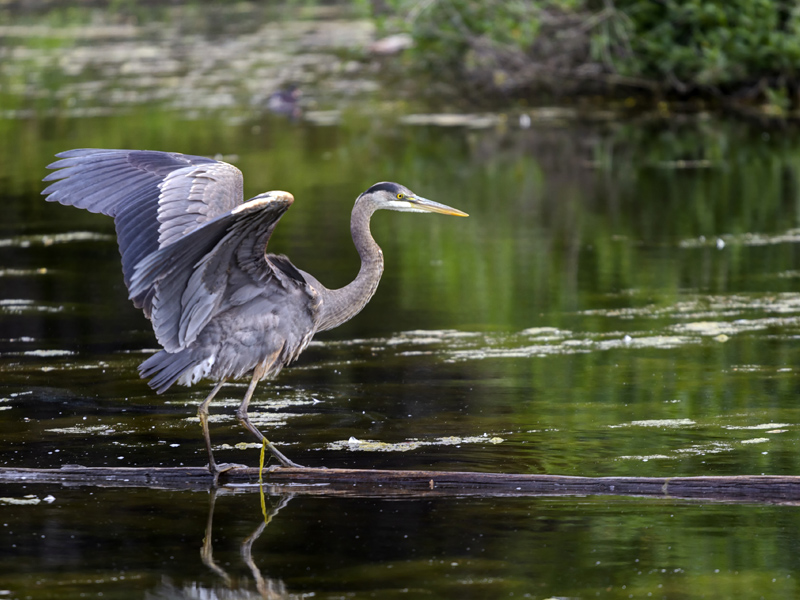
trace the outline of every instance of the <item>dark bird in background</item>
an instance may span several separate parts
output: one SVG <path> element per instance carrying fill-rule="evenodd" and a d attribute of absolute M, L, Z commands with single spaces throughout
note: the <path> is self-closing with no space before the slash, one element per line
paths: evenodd
<path fill-rule="evenodd" d="M 289 85 L 287 88 L 278 90 L 270 95 L 267 101 L 267 109 L 271 112 L 289 117 L 292 119 L 297 119 L 301 117 L 303 113 L 300 103 L 302 92 L 296 85 Z"/>
<path fill-rule="evenodd" d="M 42 192 L 46 199 L 114 217 L 125 282 L 134 305 L 145 312 L 163 349 L 140 364 L 139 373 L 160 394 L 176 382 L 188 386 L 206 378 L 217 382 L 198 410 L 209 458 L 209 469 L 215 478 L 229 466 L 215 463 L 208 426 L 208 406 L 226 380 L 250 375 L 251 381 L 236 415 L 241 424 L 267 446 L 284 467 L 300 467 L 276 449 L 249 420 L 247 408 L 259 380 L 274 377 L 301 354 L 316 332 L 335 328 L 360 312 L 375 293 L 384 267 L 382 252 L 370 233 L 370 218 L 377 209 L 468 216 L 459 210 L 422 198 L 398 183 L 382 182 L 370 187 L 356 199 L 351 218 L 351 234 L 362 263 L 356 279 L 340 289 L 328 289 L 313 276 L 295 267 L 286 256 L 266 253 L 271 232 L 294 199 L 287 191 L 269 191 L 243 202 L 243 174 L 232 165 L 204 157 L 154 151 L 81 149 L 59 153 L 45 181 L 54 181 Z"/>

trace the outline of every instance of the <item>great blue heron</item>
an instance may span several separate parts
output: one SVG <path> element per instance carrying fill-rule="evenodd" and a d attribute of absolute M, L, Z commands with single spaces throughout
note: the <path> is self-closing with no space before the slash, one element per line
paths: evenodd
<path fill-rule="evenodd" d="M 296 359 L 317 332 L 327 330 L 346 322 L 361 311 L 376 291 L 383 269 L 383 254 L 370 232 L 370 218 L 377 209 L 468 216 L 462 211 L 419 197 L 404 186 L 389 182 L 376 183 L 356 198 L 351 218 L 351 233 L 362 262 L 357 278 L 343 288 L 330 290 L 311 275 L 295 267 L 286 256 L 265 253 L 274 226 L 295 199 L 286 191 L 269 191 L 243 202 L 243 177 L 235 166 L 205 157 L 155 151 L 78 149 L 58 154 L 45 181 L 55 181 L 42 192 L 46 199 L 114 217 L 125 283 L 131 300 L 150 320 L 162 350 L 145 360 L 138 371 L 159 394 L 176 382 L 189 386 L 206 377 L 217 382 L 198 410 L 209 458 L 209 469 L 216 479 L 224 468 L 214 460 L 208 426 L 208 406 L 226 380 L 252 373 L 250 384 L 236 414 L 241 424 L 267 446 L 284 467 L 300 467 L 277 450 L 249 420 L 247 408 L 259 380 L 275 377 L 283 367 Z"/>

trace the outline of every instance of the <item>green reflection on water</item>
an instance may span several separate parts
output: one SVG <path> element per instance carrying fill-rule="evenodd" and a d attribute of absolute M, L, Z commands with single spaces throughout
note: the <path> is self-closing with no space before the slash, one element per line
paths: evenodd
<path fill-rule="evenodd" d="M 791 597 L 797 593 L 797 511 L 783 507 L 691 503 L 666 500 L 603 498 L 448 498 L 392 501 L 359 498 L 267 497 L 268 511 L 280 510 L 264 529 L 257 494 L 224 494 L 213 500 L 207 494 L 137 490 L 39 488 L 35 490 L 40 497 L 52 492 L 53 502 L 3 508 L 0 554 L 5 566 L 0 581 L 13 597 L 61 598 L 81 594 L 117 598 L 255 597 L 258 585 L 283 593 L 268 597 L 425 597 L 435 598 L 498 597 L 712 598 Z"/>
<path fill-rule="evenodd" d="M 195 462 L 191 413 L 204 388 L 156 397 L 136 378 L 135 365 L 154 344 L 148 325 L 126 300 L 110 220 L 41 201 L 39 179 L 55 151 L 78 146 L 157 148 L 226 156 L 244 171 L 247 196 L 275 187 L 291 190 L 298 200 L 277 228 L 272 246 L 332 287 L 346 283 L 358 269 L 346 221 L 354 197 L 377 179 L 395 179 L 432 198 L 470 211 L 470 219 L 452 220 L 430 215 L 377 215 L 373 229 L 386 254 L 387 271 L 376 298 L 357 319 L 320 338 L 295 367 L 282 373 L 279 386 L 303 386 L 319 406 L 294 406 L 275 437 L 316 461 L 362 465 L 411 464 L 590 475 L 612 474 L 797 473 L 796 344 L 800 306 L 794 294 L 797 148 L 790 135 L 772 131 L 768 140 L 744 124 L 698 120 L 684 126 L 670 122 L 480 131 L 405 127 L 388 118 L 361 119 L 347 113 L 341 126 L 322 127 L 265 116 L 239 123 L 210 119 L 189 122 L 172 113 L 143 112 L 133 115 L 87 119 L 36 119 L 6 122 L 10 135 L 0 147 L 8 210 L 0 247 L 9 270 L 4 276 L 3 326 L 4 376 L 10 394 L 36 387 L 58 388 L 53 398 L 64 398 L 60 430 L 83 416 L 67 399 L 89 395 L 110 412 L 91 418 L 121 420 L 120 431 L 139 430 L 135 415 L 121 413 L 131 401 L 147 412 L 172 401 L 159 441 L 181 440 L 179 452 L 157 451 L 158 461 Z M 389 444 L 484 435 L 504 438 L 503 444 L 452 448 L 434 443 L 392 458 L 330 449 L 352 437 Z M 229 408 L 221 408 L 214 438 L 231 447 L 241 440 Z M 5 415 L 15 420 L 42 410 L 35 402 L 11 399 Z M 143 446 L 114 438 L 146 464 L 150 431 L 142 431 Z M 748 438 L 729 426 L 758 426 L 772 422 L 787 425 Z M 57 442 L 81 454 L 80 436 L 64 435 Z M 99 445 L 97 457 L 113 463 L 117 448 Z M 643 428 L 629 424 L 644 420 L 669 421 L 669 426 Z M 706 160 L 695 168 L 678 168 L 675 160 Z M 264 387 L 262 410 L 269 412 L 270 391 Z M 231 386 L 231 403 L 243 391 Z"/>
<path fill-rule="evenodd" d="M 58 116 L 0 120 L 0 193 L 5 215 L 0 228 L 0 443 L 5 465 L 53 467 L 61 464 L 196 465 L 205 461 L 194 412 L 208 388 L 179 389 L 159 398 L 137 376 L 136 365 L 156 346 L 148 324 L 126 299 L 111 220 L 43 202 L 40 181 L 55 152 L 81 146 L 150 148 L 222 156 L 244 171 L 247 196 L 273 188 L 290 190 L 298 200 L 277 228 L 272 247 L 332 287 L 346 283 L 358 271 L 347 220 L 355 196 L 377 180 L 398 180 L 423 195 L 470 212 L 470 219 L 394 214 L 376 215 L 373 230 L 386 255 L 387 271 L 375 299 L 357 319 L 317 339 L 297 364 L 253 400 L 253 415 L 294 460 L 315 466 L 425 468 L 588 475 L 798 474 L 798 384 L 798 147 L 796 131 L 709 119 L 553 124 L 522 130 L 507 124 L 487 131 L 403 126 L 391 115 L 344 109 L 338 126 L 292 122 L 251 111 L 189 119 L 173 111 L 130 108 L 127 113 L 93 118 Z M 291 593 L 327 598 L 370 596 L 452 598 L 497 596 L 644 597 L 749 597 L 751 589 L 776 598 L 796 595 L 797 527 L 794 507 L 734 506 L 628 499 L 451 499 L 403 501 L 301 498 L 293 500 L 255 546 L 255 561 Z M 34 597 L 72 597 L 81 592 L 124 598 L 221 583 L 198 559 L 207 507 L 204 494 L 14 488 L 2 496 L 55 495 L 54 505 L 2 507 L 0 590 L 38 590 Z M 242 583 L 250 573 L 237 559 L 239 544 L 259 525 L 258 503 L 251 496 L 221 501 L 215 550 Z M 236 447 L 251 440 L 240 432 L 232 412 L 245 390 L 240 384 L 224 387 L 211 429 L 221 460 L 257 464 L 258 449 Z M 350 437 L 404 452 L 373 452 Z"/>
<path fill-rule="evenodd" d="M 639 420 L 646 416 L 716 422 L 733 412 L 759 420 L 793 423 L 794 355 L 797 309 L 792 295 L 795 246 L 793 236 L 796 150 L 783 138 L 771 141 L 772 153 L 751 149 L 765 142 L 741 124 L 700 123 L 700 127 L 579 126 L 523 132 L 473 132 L 404 128 L 390 121 L 349 119 L 340 127 L 322 128 L 265 117 L 240 125 L 211 120 L 185 122 L 168 113 L 93 119 L 15 121 L 4 149 L 3 163 L 20 167 L 4 170 L 10 217 L 2 227 L 7 263 L 21 274 L 6 274 L 7 351 L 50 349 L 80 352 L 77 364 L 100 352 L 154 347 L 146 322 L 129 307 L 121 284 L 111 222 L 107 219 L 41 202 L 39 180 L 53 152 L 72 146 L 169 148 L 203 154 L 222 153 L 244 170 L 248 196 L 272 188 L 290 189 L 299 199 L 276 232 L 272 249 L 282 252 L 332 286 L 344 284 L 358 268 L 346 222 L 353 197 L 377 179 L 397 179 L 434 198 L 463 208 L 474 215 L 464 222 L 419 215 L 379 215 L 373 229 L 387 256 L 387 273 L 376 298 L 360 317 L 321 340 L 369 338 L 360 350 L 321 345 L 300 366 L 322 360 L 322 368 L 283 376 L 296 383 L 309 377 L 323 385 L 332 378 L 325 365 L 343 363 L 334 382 L 357 382 L 410 368 L 414 378 L 451 370 L 452 386 L 465 379 L 480 389 L 457 393 L 457 401 L 494 416 L 490 428 L 440 433 L 465 436 L 495 434 L 555 431 L 570 445 L 573 433 Z M 699 129 L 716 162 L 704 169 L 677 169 L 662 165 L 696 144 Z M 379 336 L 415 329 L 443 331 L 450 327 L 458 334 L 405 346 Z M 130 369 L 139 358 L 133 354 L 120 365 L 132 389 L 120 389 L 119 396 L 146 396 Z M 30 375 L 25 365 L 58 364 L 49 358 L 24 358 L 7 370 Z M 605 432 L 584 448 L 600 458 L 609 452 Z M 665 452 L 625 446 L 610 455 L 649 456 Z M 106 238 L 76 237 L 54 242 L 52 235 L 76 231 L 98 232 Z M 690 438 L 664 451 L 693 448 Z M 723 341 L 701 329 L 710 322 Z M 557 452 L 561 470 L 573 460 Z M 395 374 L 406 387 L 416 382 Z"/>

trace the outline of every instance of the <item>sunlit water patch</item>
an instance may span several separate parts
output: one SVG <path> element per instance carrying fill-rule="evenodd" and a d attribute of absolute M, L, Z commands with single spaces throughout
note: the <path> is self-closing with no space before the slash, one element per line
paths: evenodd
<path fill-rule="evenodd" d="M 107 425 L 91 425 L 79 424 L 71 427 L 51 428 L 45 430 L 50 433 L 77 435 L 83 436 L 90 435 L 106 436 L 119 434 L 120 433 L 126 433 L 126 431 L 121 431 L 117 428 Z M 132 431 L 127 431 L 127 433 L 132 433 Z"/>
<path fill-rule="evenodd" d="M 389 338 L 357 339 L 344 342 L 315 342 L 321 346 L 363 346 L 373 351 L 392 349 L 400 356 L 412 357 L 420 355 L 437 354 L 449 362 L 491 358 L 524 358 L 585 353 L 623 348 L 673 348 L 687 344 L 701 342 L 700 337 L 651 334 L 643 333 L 634 337 L 630 333 L 614 332 L 582 334 L 570 331 L 550 328 L 534 328 L 515 333 L 491 333 L 448 330 L 412 331 L 400 333 Z"/>
<path fill-rule="evenodd" d="M 402 116 L 399 122 L 409 125 L 429 125 L 443 127 L 465 127 L 473 129 L 482 129 L 496 126 L 503 121 L 502 116 L 495 114 L 463 114 L 443 113 L 437 114 L 413 114 Z"/>
<path fill-rule="evenodd" d="M 502 437 L 485 434 L 480 436 L 467 436 L 463 437 L 455 436 L 442 437 L 430 440 L 413 439 L 394 443 L 384 442 L 373 440 L 363 440 L 351 437 L 347 440 L 334 441 L 327 444 L 326 448 L 330 450 L 344 450 L 358 452 L 404 452 L 417 449 L 424 446 L 459 446 L 463 444 L 500 444 L 505 441 Z"/>
<path fill-rule="evenodd" d="M 0 504 L 20 506 L 34 506 L 44 502 L 49 504 L 55 501 L 55 497 L 51 495 L 48 495 L 42 498 L 34 494 L 29 494 L 21 497 L 0 497 Z"/>
<path fill-rule="evenodd" d="M 26 356 L 47 357 L 52 357 L 71 356 L 75 354 L 75 352 L 67 350 L 59 349 L 39 349 L 33 350 L 23 351 L 22 354 Z"/>
<path fill-rule="evenodd" d="M 0 269 L 0 277 L 29 277 L 47 274 L 51 272 L 46 268 L 42 267 L 43 268 L 31 269 L 16 269 L 12 268 L 8 269 Z"/>
<path fill-rule="evenodd" d="M 0 314 L 15 315 L 38 313 L 58 313 L 64 310 L 63 306 L 50 303 L 37 302 L 29 299 L 2 299 L 0 302 Z"/>
<path fill-rule="evenodd" d="M 728 245 L 757 246 L 761 246 L 800 242 L 800 229 L 791 229 L 784 232 L 771 234 L 759 233 L 726 234 L 708 238 L 705 236 L 700 236 L 696 238 L 686 239 L 679 242 L 679 245 L 684 248 L 715 247 L 721 250 Z"/>
<path fill-rule="evenodd" d="M 288 421 L 299 416 L 297 412 L 290 412 L 294 409 L 318 405 L 324 401 L 316 397 L 309 397 L 307 393 L 301 389 L 292 389 L 281 386 L 271 388 L 268 394 L 261 395 L 257 394 L 250 404 L 248 410 L 250 419 L 256 427 L 273 429 L 286 426 Z M 222 388 L 228 390 L 227 397 L 215 398 L 208 419 L 208 423 L 234 423 L 237 419 L 235 411 L 241 404 L 246 384 L 231 383 Z M 195 398 L 178 401 L 167 401 L 168 404 L 185 406 L 194 410 L 199 403 Z M 195 423 L 199 424 L 200 420 L 197 414 L 183 418 L 184 422 Z M 231 391 L 241 388 L 242 396 L 230 397 Z M 301 415 L 305 417 L 317 415 L 313 412 L 304 410 Z M 231 449 L 235 446 L 227 444 L 217 446 L 221 449 Z M 241 449 L 249 447 L 237 444 L 234 448 Z"/>
<path fill-rule="evenodd" d="M 401 356 L 437 355 L 449 362 L 501 358 L 525 358 L 637 349 L 670 349 L 714 341 L 722 343 L 737 335 L 775 329 L 789 334 L 800 329 L 800 293 L 781 293 L 768 296 L 697 296 L 666 306 L 651 306 L 616 309 L 594 309 L 579 312 L 577 316 L 606 317 L 610 325 L 603 331 L 577 331 L 548 327 L 529 328 L 516 332 L 485 332 L 449 330 L 416 330 L 399 333 L 391 337 L 312 343 L 321 347 L 360 347 L 375 352 L 391 350 Z M 625 321 L 640 320 L 643 325 L 655 319 L 670 319 L 679 322 L 663 325 L 657 329 L 638 329 L 616 330 L 612 322 L 619 319 Z"/>
<path fill-rule="evenodd" d="M 774 430 L 775 433 L 782 432 L 787 428 L 793 426 L 792 424 L 784 423 L 763 423 L 759 424 L 745 426 L 723 425 L 723 429 L 736 430 Z"/>
<path fill-rule="evenodd" d="M 700 424 L 690 419 L 656 419 L 652 420 L 638 421 L 608 426 L 612 429 L 631 427 L 640 427 L 688 431 L 702 428 L 703 433 L 698 433 L 698 437 L 722 438 L 725 431 L 737 431 L 757 433 L 752 437 L 721 439 L 713 439 L 690 444 L 687 446 L 670 448 L 658 453 L 618 456 L 617 460 L 651 461 L 660 459 L 665 460 L 681 460 L 691 457 L 699 457 L 734 452 L 748 446 L 766 445 L 760 452 L 764 455 L 769 454 L 770 443 L 774 441 L 772 437 L 765 437 L 765 434 L 774 435 L 782 434 L 797 429 L 796 425 L 785 423 L 760 423 L 749 425 L 726 425 L 715 421 L 705 424 Z M 716 435 L 712 434 L 715 429 L 721 432 Z"/>
<path fill-rule="evenodd" d="M 722 317 L 732 317 L 755 313 L 800 314 L 800 293 L 790 292 L 783 292 L 766 295 L 748 295 L 742 294 L 690 296 L 671 305 L 650 305 L 639 307 L 629 307 L 614 309 L 591 309 L 579 312 L 583 315 L 624 318 L 658 318 L 669 317 L 677 319 L 702 321 Z"/>
<path fill-rule="evenodd" d="M 688 447 L 674 449 L 662 454 L 638 455 L 625 455 L 618 457 L 618 460 L 637 460 L 645 462 L 653 460 L 680 460 L 688 457 L 695 456 L 699 457 L 735 451 L 743 445 L 768 443 L 770 438 L 755 438 L 736 442 L 731 442 L 715 441 L 698 444 L 694 444 Z"/>
<path fill-rule="evenodd" d="M 656 427 L 661 428 L 680 427 L 684 428 L 690 426 L 696 425 L 695 421 L 688 419 L 653 419 L 651 420 L 640 420 L 622 424 L 608 426 L 612 428 L 632 426 L 633 427 Z"/>
<path fill-rule="evenodd" d="M 112 235 L 82 231 L 76 231 L 67 233 L 55 234 L 23 235 L 0 239 L 0 248 L 29 248 L 35 246 L 48 246 L 78 242 L 107 241 L 112 241 L 116 238 Z M 38 274 L 47 270 L 37 270 L 33 271 Z"/>
<path fill-rule="evenodd" d="M 4 357 L 42 359 L 55 359 L 72 358 L 72 360 L 61 361 L 33 362 L 21 361 L 9 362 L 0 367 L 0 372 L 16 372 L 20 373 L 31 372 L 47 373 L 58 372 L 83 371 L 100 370 L 104 372 L 109 368 L 119 369 L 121 367 L 110 362 L 102 361 L 84 361 L 79 353 L 71 350 L 57 349 L 42 349 L 17 352 L 7 352 L 0 354 Z"/>

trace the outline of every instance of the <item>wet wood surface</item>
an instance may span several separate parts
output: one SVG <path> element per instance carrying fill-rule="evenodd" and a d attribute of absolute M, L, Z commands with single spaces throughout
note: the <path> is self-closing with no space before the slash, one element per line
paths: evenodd
<path fill-rule="evenodd" d="M 760 476 L 640 477 L 594 477 L 464 472 L 305 468 L 301 469 L 275 468 L 263 472 L 263 483 L 272 492 L 303 494 L 389 497 L 396 496 L 583 496 L 600 495 L 639 496 L 772 503 L 800 503 L 800 476 Z M 0 468 L 0 483 L 57 484 L 68 486 L 139 487 L 178 489 L 208 489 L 212 484 L 212 477 L 204 467 L 149 468 L 145 467 L 90 467 L 68 465 L 57 469 Z M 220 475 L 219 484 L 227 487 L 250 486 L 259 483 L 259 473 L 257 468 L 237 467 Z"/>

